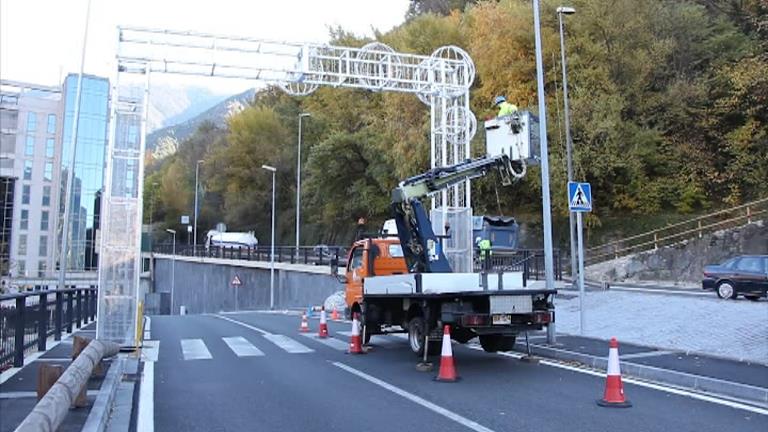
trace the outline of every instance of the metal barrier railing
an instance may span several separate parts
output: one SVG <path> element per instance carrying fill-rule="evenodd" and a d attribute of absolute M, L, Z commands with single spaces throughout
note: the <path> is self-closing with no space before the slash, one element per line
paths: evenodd
<path fill-rule="evenodd" d="M 97 306 L 97 288 L 88 288 L 70 288 L 62 290 L 33 291 L 0 296 L 0 370 L 23 366 L 25 354 L 36 351 L 45 351 L 47 347 L 47 339 L 52 336 L 57 340 L 61 339 L 62 333 L 72 333 L 74 328 L 79 328 L 95 319 Z"/>
<path fill-rule="evenodd" d="M 589 248 L 585 250 L 585 263 L 592 264 L 617 258 L 642 251 L 653 250 L 688 239 L 701 237 L 714 231 L 738 226 L 747 223 L 751 223 L 755 220 L 764 219 L 768 216 L 768 198 L 764 198 L 752 202 L 704 215 L 615 241 Z"/>
<path fill-rule="evenodd" d="M 296 264 L 337 266 L 345 261 L 347 256 L 347 248 L 340 246 L 304 246 L 297 248 L 293 246 L 275 246 L 275 262 Z M 187 245 L 183 246 L 176 244 L 176 255 L 185 256 L 192 256 L 212 258 L 233 259 L 252 261 L 270 261 L 271 246 L 244 247 L 225 247 L 215 246 L 209 247 L 199 246 L 195 248 Z M 173 254 L 173 245 L 163 244 L 154 246 L 153 253 Z"/>
<path fill-rule="evenodd" d="M 521 271 L 525 280 L 541 280 L 545 279 L 545 258 L 544 251 L 539 249 L 527 249 L 505 250 L 494 249 L 487 263 L 483 263 L 478 256 L 474 263 L 474 269 L 476 272 L 486 267 L 491 270 L 516 271 Z M 559 249 L 554 249 L 553 254 L 554 272 L 555 280 L 562 280 L 562 257 Z"/>

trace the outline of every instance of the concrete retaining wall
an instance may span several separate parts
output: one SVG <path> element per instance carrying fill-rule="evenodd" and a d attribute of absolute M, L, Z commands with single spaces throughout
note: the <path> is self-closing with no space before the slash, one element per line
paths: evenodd
<path fill-rule="evenodd" d="M 174 314 L 178 314 L 181 306 L 185 306 L 187 313 L 193 314 L 252 309 L 264 309 L 270 307 L 270 273 L 268 263 L 204 258 L 177 257 L 175 261 L 175 287 L 173 291 L 173 306 Z M 275 273 L 275 308 L 304 307 L 311 305 L 319 305 L 332 293 L 344 288 L 330 272 L 330 267 L 282 264 L 276 264 Z M 158 313 L 169 314 L 174 261 L 170 255 L 154 255 L 153 293 L 147 295 L 154 298 L 146 304 L 158 305 Z M 236 275 L 242 284 L 235 288 L 231 284 Z M 157 301 L 159 297 L 169 297 L 167 301 Z"/>

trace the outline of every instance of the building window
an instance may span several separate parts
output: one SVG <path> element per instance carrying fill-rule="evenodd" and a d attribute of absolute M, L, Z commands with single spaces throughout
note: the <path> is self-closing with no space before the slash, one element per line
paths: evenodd
<path fill-rule="evenodd" d="M 40 227 L 41 231 L 47 231 L 49 228 L 49 212 L 47 211 L 42 211 L 41 214 L 41 223 Z"/>
<path fill-rule="evenodd" d="M 31 180 L 32 178 L 32 172 L 33 162 L 30 160 L 25 160 L 24 164 L 24 168 L 23 179 L 26 180 Z"/>
<path fill-rule="evenodd" d="M 47 181 L 51 181 L 52 179 L 53 167 L 53 163 L 51 162 L 47 162 L 45 163 L 44 176 L 44 180 Z"/>
<path fill-rule="evenodd" d="M 19 237 L 18 255 L 21 256 L 25 256 L 27 252 L 27 235 L 25 234 L 20 234 Z"/>
<path fill-rule="evenodd" d="M 46 257 L 48 252 L 48 236 L 40 236 L 39 251 L 39 256 L 42 257 Z"/>
<path fill-rule="evenodd" d="M 56 131 L 56 115 L 54 114 L 48 114 L 47 128 L 47 132 L 50 134 L 54 134 Z"/>
<path fill-rule="evenodd" d="M 45 261 L 40 261 L 38 267 L 38 277 L 42 278 L 46 276 L 47 270 L 47 262 Z"/>
<path fill-rule="evenodd" d="M 36 129 L 36 122 L 37 118 L 36 117 L 36 113 L 32 112 L 28 112 L 27 117 L 27 131 L 30 132 L 34 132 Z"/>
<path fill-rule="evenodd" d="M 33 156 L 34 154 L 34 147 L 35 143 L 34 136 L 30 135 L 27 135 L 26 138 L 25 152 L 25 156 Z"/>
<path fill-rule="evenodd" d="M 30 204 L 30 185 L 23 185 L 22 188 L 22 204 Z"/>
<path fill-rule="evenodd" d="M 23 209 L 21 210 L 20 223 L 20 230 L 28 230 L 29 211 L 27 209 Z"/>
<path fill-rule="evenodd" d="M 44 186 L 43 189 L 42 202 L 42 206 L 50 206 L 51 194 L 51 186 Z"/>
<path fill-rule="evenodd" d="M 52 158 L 54 157 L 55 147 L 55 143 L 54 138 L 48 138 L 46 142 L 46 157 L 48 158 Z"/>
<path fill-rule="evenodd" d="M 26 262 L 24 261 L 19 261 L 18 264 L 18 276 L 26 276 Z"/>

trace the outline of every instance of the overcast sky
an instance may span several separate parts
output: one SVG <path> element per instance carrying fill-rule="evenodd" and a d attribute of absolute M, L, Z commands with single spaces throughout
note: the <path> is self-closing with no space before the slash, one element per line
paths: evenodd
<path fill-rule="evenodd" d="M 338 25 L 359 35 L 372 35 L 372 27 L 385 32 L 402 22 L 408 6 L 407 0 L 92 0 L 90 24 L 84 72 L 111 77 L 110 62 L 114 57 L 116 42 L 116 25 L 126 25 L 185 30 L 293 41 L 324 42 L 328 40 L 328 27 Z M 55 86 L 67 72 L 78 72 L 85 19 L 87 0 L 1 0 L 0 5 L 0 78 Z"/>

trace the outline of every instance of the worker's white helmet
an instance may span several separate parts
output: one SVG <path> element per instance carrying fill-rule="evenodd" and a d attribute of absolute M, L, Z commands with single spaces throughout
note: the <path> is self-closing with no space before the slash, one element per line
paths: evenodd
<path fill-rule="evenodd" d="M 475 243 L 479 243 L 482 240 L 480 236 L 478 236 L 477 238 L 476 236 Z"/>

